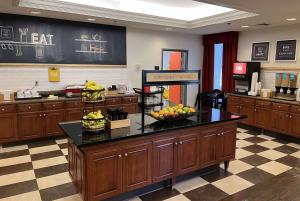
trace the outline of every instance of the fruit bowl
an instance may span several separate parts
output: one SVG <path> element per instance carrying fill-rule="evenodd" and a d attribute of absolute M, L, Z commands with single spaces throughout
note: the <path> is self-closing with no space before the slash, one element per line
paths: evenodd
<path fill-rule="evenodd" d="M 84 131 L 93 132 L 97 132 L 105 129 L 105 118 L 101 113 L 100 111 L 96 112 L 92 112 L 85 116 L 81 119 L 82 125 L 82 127 Z"/>
<path fill-rule="evenodd" d="M 153 111 L 149 114 L 148 115 L 159 121 L 163 121 L 167 122 L 178 121 L 186 119 L 192 116 L 196 113 L 196 110 L 194 108 L 186 106 L 181 105 L 183 104 L 178 104 L 180 105 L 169 107 L 171 106 L 166 107 L 161 110 L 157 111 Z"/>
<path fill-rule="evenodd" d="M 82 89 L 81 92 L 82 102 L 100 102 L 104 101 L 105 97 L 105 89 L 96 90 Z"/>

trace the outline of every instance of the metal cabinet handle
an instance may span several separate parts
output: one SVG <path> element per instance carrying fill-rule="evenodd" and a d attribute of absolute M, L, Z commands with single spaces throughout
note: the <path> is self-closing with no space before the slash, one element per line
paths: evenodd
<path fill-rule="evenodd" d="M 3 111 L 5 111 L 5 108 L 0 109 Z"/>
<path fill-rule="evenodd" d="M 298 110 L 300 113 L 300 108 Z"/>
<path fill-rule="evenodd" d="M 28 109 L 31 110 L 31 106 L 28 106 Z"/>
<path fill-rule="evenodd" d="M 175 145 L 178 145 L 177 141 L 176 143 L 175 141 Z"/>
<path fill-rule="evenodd" d="M 122 158 L 122 155 L 120 154 L 119 153 L 118 158 Z"/>
<path fill-rule="evenodd" d="M 129 155 L 126 153 L 123 155 L 126 157 Z"/>
<path fill-rule="evenodd" d="M 42 116 L 46 117 L 46 114 L 45 114 Z"/>
<path fill-rule="evenodd" d="M 255 107 L 254 111 L 256 112 L 257 110 Z"/>
<path fill-rule="evenodd" d="M 293 117 L 291 114 L 289 118 L 292 119 Z"/>
<path fill-rule="evenodd" d="M 286 115 L 286 118 L 290 118 L 290 116 L 288 115 Z"/>
<path fill-rule="evenodd" d="M 221 134 L 223 137 L 224 133 L 224 132 L 222 132 Z"/>
<path fill-rule="evenodd" d="M 42 117 L 42 114 L 41 114 L 38 116 Z"/>
<path fill-rule="evenodd" d="M 181 141 L 178 143 L 181 145 L 184 143 Z"/>
<path fill-rule="evenodd" d="M 56 105 L 53 105 L 51 106 L 56 107 Z"/>

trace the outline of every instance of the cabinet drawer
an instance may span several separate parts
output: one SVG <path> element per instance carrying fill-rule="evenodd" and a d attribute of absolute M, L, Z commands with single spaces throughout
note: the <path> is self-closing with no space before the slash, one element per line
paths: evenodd
<path fill-rule="evenodd" d="M 83 107 L 84 104 L 80 101 L 66 101 L 66 107 L 69 108 L 79 108 Z"/>
<path fill-rule="evenodd" d="M 229 96 L 228 99 L 229 102 L 235 102 L 239 103 L 241 98 L 239 97 L 233 96 Z"/>
<path fill-rule="evenodd" d="M 247 98 L 241 98 L 241 104 L 243 104 L 244 106 L 244 104 L 249 106 L 250 105 L 254 105 L 255 103 L 255 99 Z"/>
<path fill-rule="evenodd" d="M 296 113 L 300 114 L 300 106 L 292 105 L 291 107 L 291 111 L 292 113 Z"/>
<path fill-rule="evenodd" d="M 288 112 L 290 107 L 291 106 L 287 104 L 277 103 L 273 103 L 272 108 L 273 109 L 275 110 L 286 111 Z"/>
<path fill-rule="evenodd" d="M 45 102 L 47 103 L 42 103 L 43 105 L 43 109 L 47 110 L 51 110 L 64 109 L 64 102 Z"/>
<path fill-rule="evenodd" d="M 256 100 L 256 105 L 257 107 L 270 108 L 272 107 L 272 103 L 268 101 Z"/>
<path fill-rule="evenodd" d="M 13 103 L 12 105 L 0 105 L 0 114 L 12 113 L 16 112 L 16 107 Z"/>
<path fill-rule="evenodd" d="M 18 107 L 18 111 L 21 112 L 29 112 L 40 111 L 42 110 L 42 106 L 41 103 L 31 103 L 27 104 L 19 104 Z"/>
<path fill-rule="evenodd" d="M 123 104 L 137 103 L 138 101 L 138 97 L 134 96 L 130 97 L 123 97 Z"/>
<path fill-rule="evenodd" d="M 106 98 L 105 100 L 105 104 L 108 105 L 117 105 L 122 103 L 122 99 L 120 98 Z"/>

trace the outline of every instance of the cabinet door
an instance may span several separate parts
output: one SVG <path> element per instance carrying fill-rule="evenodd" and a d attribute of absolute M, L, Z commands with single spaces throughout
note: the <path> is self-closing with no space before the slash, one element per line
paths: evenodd
<path fill-rule="evenodd" d="M 272 130 L 284 133 L 288 133 L 290 129 L 289 130 L 290 120 L 290 114 L 287 112 L 273 110 L 272 113 Z"/>
<path fill-rule="evenodd" d="M 43 136 L 44 130 L 44 122 L 43 115 L 39 112 L 37 113 L 22 113 L 18 115 L 18 134 L 21 139 L 29 139 L 38 138 L 42 136 Z"/>
<path fill-rule="evenodd" d="M 227 105 L 227 111 L 232 113 L 236 113 L 239 114 L 240 112 L 240 107 L 239 103 L 233 102 L 228 102 Z"/>
<path fill-rule="evenodd" d="M 271 129 L 271 120 L 272 110 L 264 108 L 255 108 L 255 113 L 254 122 L 255 126 L 266 129 Z"/>
<path fill-rule="evenodd" d="M 138 113 L 137 112 L 137 104 L 127 104 L 123 105 L 123 107 L 124 111 L 129 113 L 130 114 Z"/>
<path fill-rule="evenodd" d="M 213 128 L 203 132 L 203 133 L 199 138 L 199 151 L 200 163 L 200 167 L 206 167 L 217 163 L 217 141 L 218 133 L 220 132 L 218 128 Z"/>
<path fill-rule="evenodd" d="M 294 136 L 300 137 L 300 115 L 298 114 L 291 114 L 290 117 L 291 117 L 290 126 L 291 134 L 296 135 Z"/>
<path fill-rule="evenodd" d="M 9 142 L 17 139 L 17 115 L 15 114 L 2 114 L 4 115 L 0 115 L 0 143 L 3 142 Z"/>
<path fill-rule="evenodd" d="M 177 158 L 178 156 L 177 165 L 177 174 L 182 174 L 193 171 L 198 169 L 199 162 L 198 145 L 198 139 L 196 134 L 194 135 L 189 135 L 183 136 L 179 138 L 178 150 L 177 154 L 178 152 Z"/>
<path fill-rule="evenodd" d="M 248 116 L 247 117 L 247 118 L 241 121 L 241 122 L 245 124 L 252 125 L 254 124 L 254 113 L 255 115 L 254 107 L 242 106 L 240 106 L 240 114 Z"/>
<path fill-rule="evenodd" d="M 80 120 L 83 116 L 83 109 L 68 109 L 70 110 L 66 110 L 65 117 L 67 122 L 68 121 L 75 121 Z"/>
<path fill-rule="evenodd" d="M 74 150 L 75 145 L 69 140 L 68 141 L 68 167 L 69 173 L 72 179 L 75 180 L 75 170 L 76 166 L 75 165 L 75 148 Z"/>
<path fill-rule="evenodd" d="M 234 159 L 235 155 L 236 143 L 236 125 L 229 125 L 221 128 L 221 131 L 217 139 L 217 159 L 220 161 L 222 161 Z"/>
<path fill-rule="evenodd" d="M 175 172 L 175 154 L 176 152 L 175 147 L 176 149 L 175 144 L 176 138 L 168 138 L 170 139 L 155 140 L 153 146 L 153 181 L 156 182 L 162 181 L 171 178 Z"/>
<path fill-rule="evenodd" d="M 123 161 L 123 183 L 124 191 L 130 191 L 147 185 L 151 184 L 151 179 L 152 149 L 151 142 L 147 143 L 136 145 L 137 144 L 128 146 L 125 150 Z"/>
<path fill-rule="evenodd" d="M 45 113 L 45 115 L 46 115 L 44 119 L 45 121 L 45 135 L 49 136 L 58 135 L 62 135 L 63 133 L 62 129 L 58 126 L 59 123 L 64 121 L 64 113 L 62 110 L 59 110 L 55 111 L 50 111 Z"/>
<path fill-rule="evenodd" d="M 96 153 L 91 156 L 88 156 L 88 160 L 87 165 L 88 169 L 87 174 L 88 174 L 87 178 L 91 178 L 91 180 L 87 182 L 88 200 L 103 200 L 112 197 L 121 193 L 122 191 L 122 157 L 120 154 L 120 150 L 112 148 L 108 148 L 100 153 Z"/>

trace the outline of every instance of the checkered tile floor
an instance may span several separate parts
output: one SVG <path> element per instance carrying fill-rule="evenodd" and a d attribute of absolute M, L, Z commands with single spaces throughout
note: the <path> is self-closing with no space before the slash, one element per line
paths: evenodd
<path fill-rule="evenodd" d="M 229 196 L 248 189 L 263 182 L 267 181 L 277 176 L 300 168 L 300 144 L 288 142 L 286 141 L 239 128 L 238 130 L 236 148 L 236 160 L 232 161 L 229 166 L 229 171 L 225 173 L 222 164 L 219 171 L 200 177 L 196 177 L 180 182 L 175 185 L 174 190 L 168 189 L 159 190 L 142 196 L 129 199 L 131 201 L 164 201 L 162 200 L 171 201 L 219 201 L 225 199 Z M 54 200 L 59 201 L 81 201 L 72 183 L 67 171 L 67 139 L 58 139 L 56 140 L 49 140 L 13 146 L 4 146 L 0 148 L 0 201 L 50 201 Z"/>

